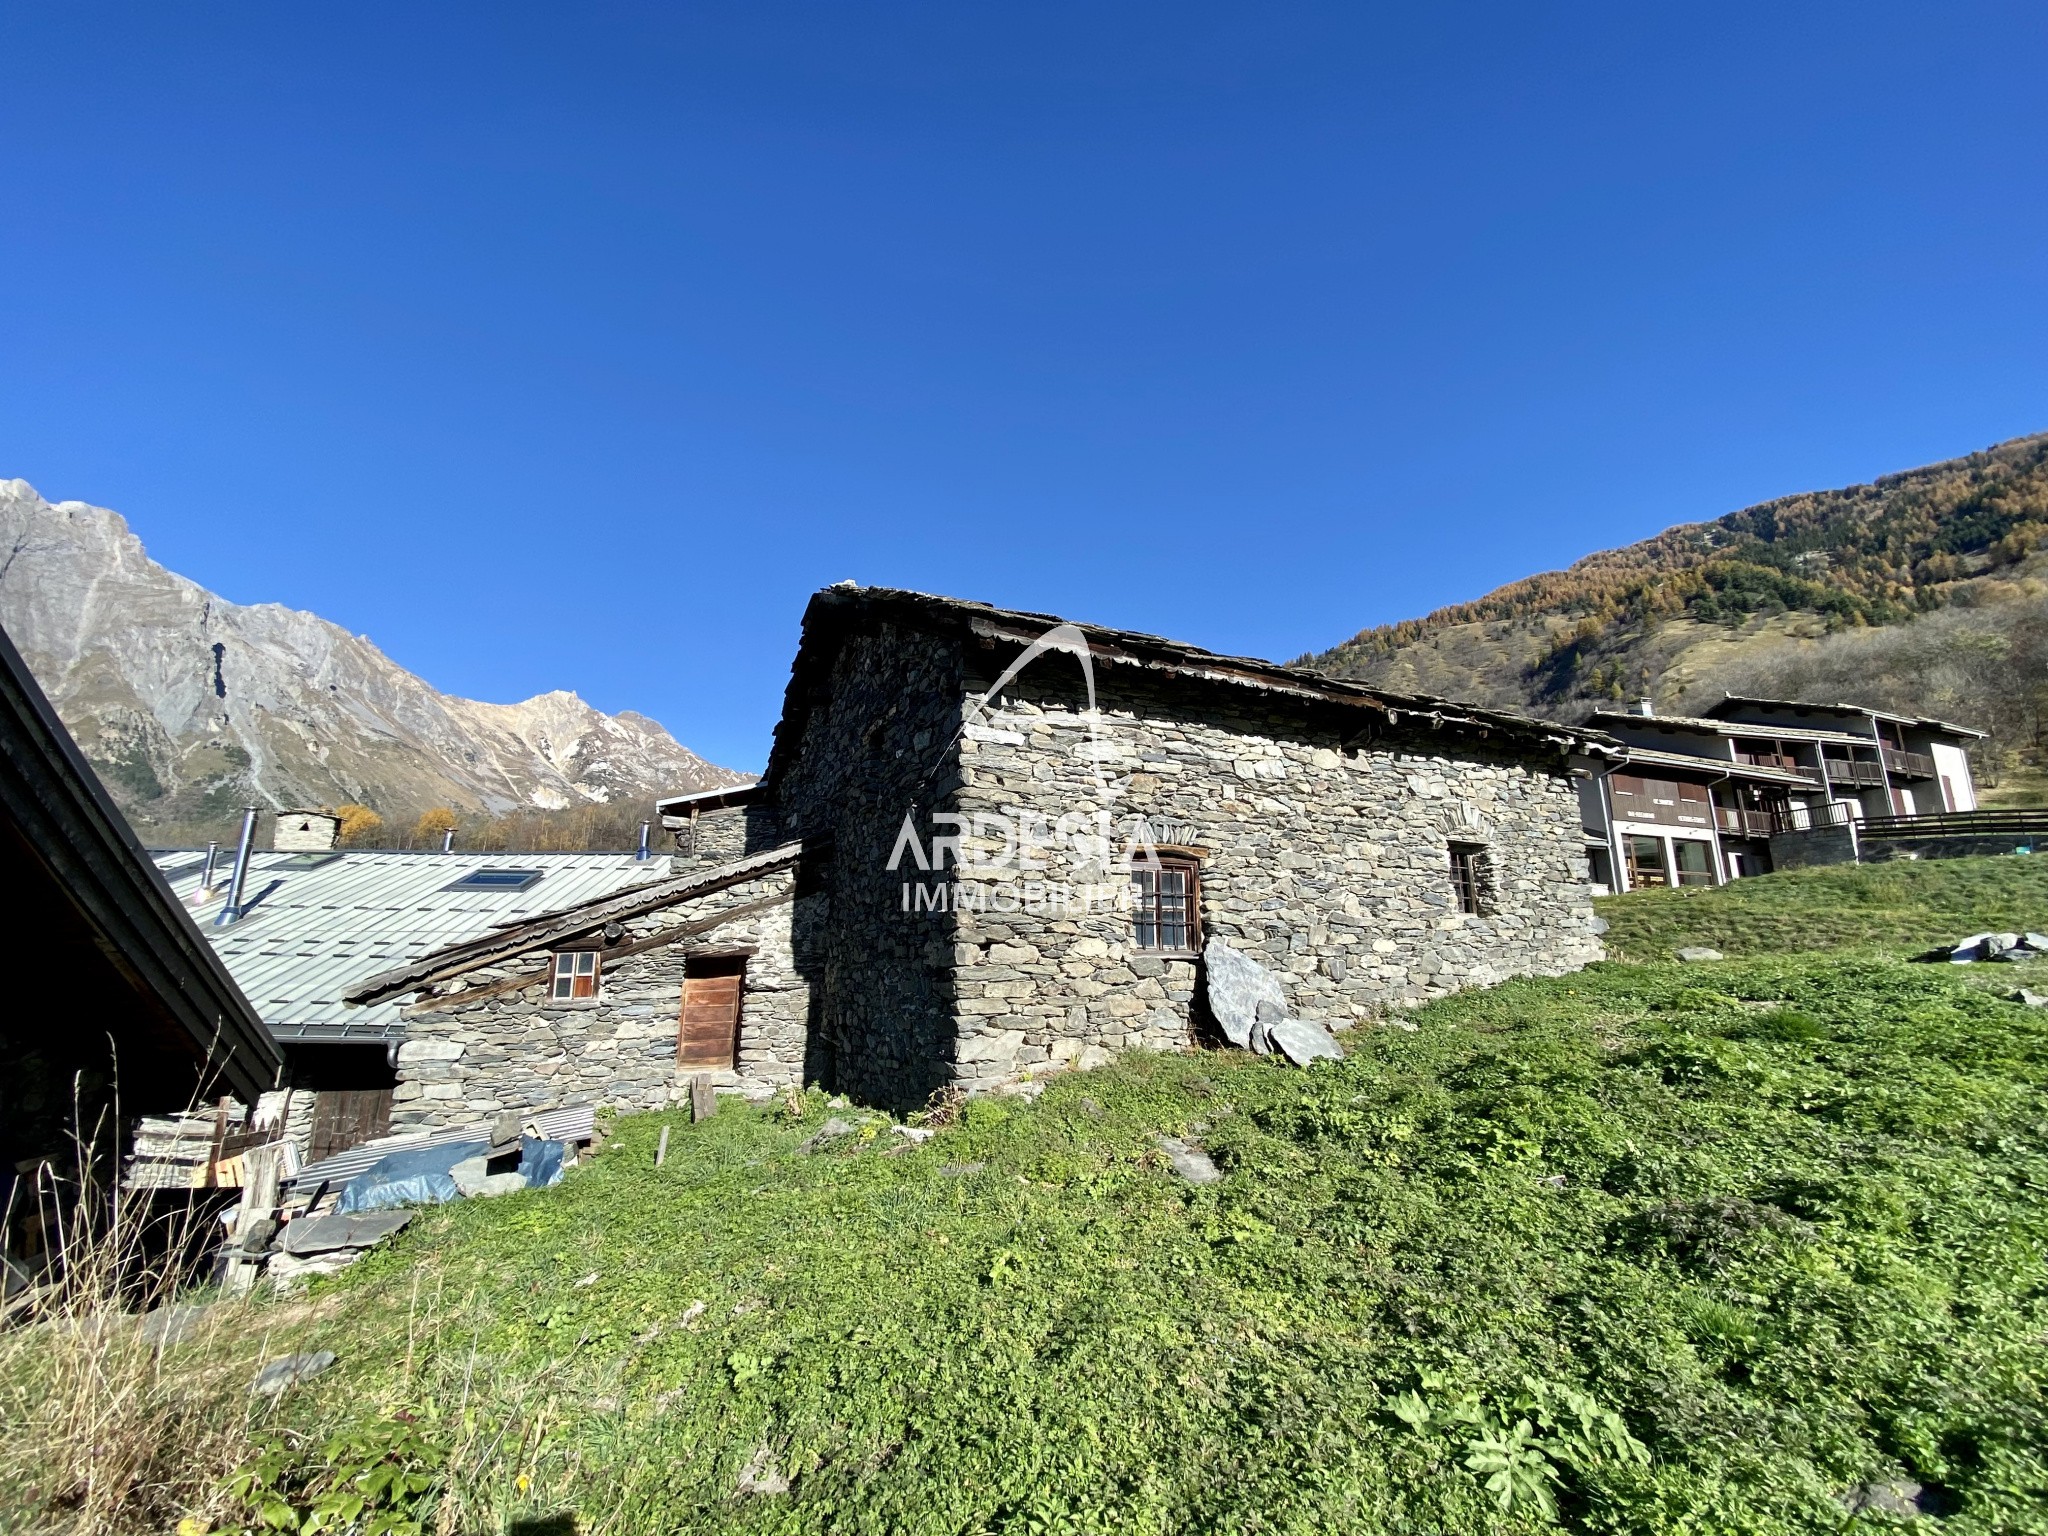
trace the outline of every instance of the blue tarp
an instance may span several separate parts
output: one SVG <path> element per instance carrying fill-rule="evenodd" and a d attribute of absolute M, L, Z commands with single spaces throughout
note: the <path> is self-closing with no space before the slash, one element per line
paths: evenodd
<path fill-rule="evenodd" d="M 566 1142 L 523 1137 L 518 1171 L 525 1179 L 529 1187 L 547 1187 L 558 1183 L 563 1176 L 566 1153 Z"/>
<path fill-rule="evenodd" d="M 460 1197 L 450 1170 L 456 1163 L 486 1154 L 489 1145 L 479 1140 L 437 1144 L 390 1154 L 350 1181 L 343 1188 L 336 1210 L 345 1214 L 406 1206 L 442 1203 Z"/>

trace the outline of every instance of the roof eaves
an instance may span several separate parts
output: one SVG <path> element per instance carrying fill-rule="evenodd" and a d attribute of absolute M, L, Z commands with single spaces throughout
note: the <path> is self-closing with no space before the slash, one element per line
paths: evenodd
<path fill-rule="evenodd" d="M 1549 750 L 1609 754 L 1619 744 L 1605 733 L 1423 695 L 1392 693 L 1255 658 L 1228 656 L 1153 635 L 1080 623 L 1048 615 L 898 589 L 845 587 L 826 588 L 812 597 L 764 782 L 773 781 L 801 735 L 801 724 L 808 711 L 809 673 L 826 665 L 825 657 L 840 635 L 870 613 L 912 618 L 922 626 L 1025 645 L 1037 641 L 1048 629 L 1070 622 L 1086 636 L 1090 655 L 1112 663 L 1134 665 L 1197 682 L 1248 687 L 1304 702 L 1332 702 L 1380 711 L 1391 725 L 1407 715 L 1439 725 L 1494 734 Z"/>
<path fill-rule="evenodd" d="M 275 1042 L 232 975 L 177 900 L 56 713 L 5 630 L 0 628 L 0 798 L 22 838 L 128 978 L 153 997 L 163 1016 L 185 1036 L 207 1092 L 222 1086 L 249 1103 L 274 1083 L 283 1061 Z"/>
<path fill-rule="evenodd" d="M 1935 730 L 1978 739 L 1985 738 L 1986 732 L 1931 717 L 1916 717 L 1851 703 L 1821 703 L 1768 699 L 1751 696 L 1726 694 L 1721 702 L 1707 707 L 1717 709 L 1732 705 L 1772 709 L 1856 714 L 1897 724 Z"/>
<path fill-rule="evenodd" d="M 808 848 L 815 853 L 820 845 L 792 842 L 727 864 L 616 893 L 534 918 L 520 926 L 494 930 L 462 943 L 447 946 L 362 981 L 343 993 L 346 1002 L 361 1004 L 412 991 L 489 964 L 498 963 L 552 943 L 576 937 L 681 901 L 716 891 L 795 864 Z"/>

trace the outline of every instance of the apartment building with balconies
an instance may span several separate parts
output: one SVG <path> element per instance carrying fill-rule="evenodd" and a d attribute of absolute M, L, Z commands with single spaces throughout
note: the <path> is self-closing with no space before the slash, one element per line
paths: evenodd
<path fill-rule="evenodd" d="M 1591 879 L 1608 890 L 1716 884 L 1790 864 L 1858 858 L 1860 830 L 1900 831 L 1978 808 L 1966 747 L 1983 733 L 1947 722 L 1843 704 L 1828 705 L 1728 696 L 1699 716 L 1659 715 L 1647 700 L 1631 711 L 1596 711 L 1587 722 L 1618 739 L 1623 752 L 1579 784 Z"/>

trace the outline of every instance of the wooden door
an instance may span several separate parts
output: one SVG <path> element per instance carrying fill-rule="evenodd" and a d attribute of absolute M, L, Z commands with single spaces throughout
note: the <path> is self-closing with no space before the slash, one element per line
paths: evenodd
<path fill-rule="evenodd" d="M 393 1095 L 390 1088 L 379 1089 L 317 1092 L 315 1098 L 308 1161 L 317 1161 L 389 1133 Z"/>
<path fill-rule="evenodd" d="M 686 1069 L 717 1070 L 734 1068 L 745 967 L 744 957 L 687 960 L 679 1023 L 678 1066 Z"/>

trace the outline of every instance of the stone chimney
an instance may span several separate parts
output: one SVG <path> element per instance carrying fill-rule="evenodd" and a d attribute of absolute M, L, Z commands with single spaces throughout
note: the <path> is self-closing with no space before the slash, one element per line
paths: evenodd
<path fill-rule="evenodd" d="M 283 810 L 276 813 L 273 837 L 273 850 L 280 852 L 322 852 L 334 849 L 338 844 L 341 822 L 340 816 L 321 810 Z"/>
<path fill-rule="evenodd" d="M 1654 718 L 1656 713 L 1653 699 L 1645 697 L 1637 700 L 1635 704 L 1634 713 L 1643 718 Z"/>

